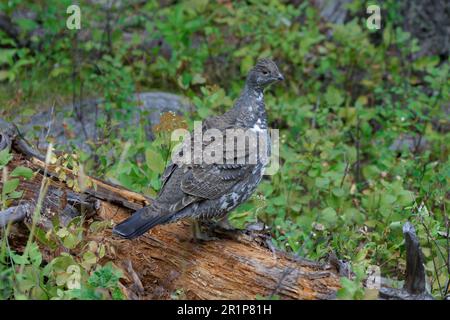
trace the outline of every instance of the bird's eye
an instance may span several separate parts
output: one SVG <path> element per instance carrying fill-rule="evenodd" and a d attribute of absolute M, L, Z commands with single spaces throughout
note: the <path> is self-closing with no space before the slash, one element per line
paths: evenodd
<path fill-rule="evenodd" d="M 265 75 L 268 75 L 270 73 L 266 70 L 264 70 L 261 72 Z"/>

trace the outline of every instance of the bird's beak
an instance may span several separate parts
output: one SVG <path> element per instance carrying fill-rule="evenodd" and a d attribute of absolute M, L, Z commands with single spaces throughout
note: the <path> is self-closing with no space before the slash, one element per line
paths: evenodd
<path fill-rule="evenodd" d="M 278 81 L 283 81 L 284 79 L 284 77 L 280 72 L 277 78 Z"/>

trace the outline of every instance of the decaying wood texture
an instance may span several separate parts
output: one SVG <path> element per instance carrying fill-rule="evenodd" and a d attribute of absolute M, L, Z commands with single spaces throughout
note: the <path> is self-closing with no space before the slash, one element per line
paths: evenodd
<path fill-rule="evenodd" d="M 405 283 L 402 289 L 387 288 L 385 287 L 380 289 L 380 297 L 387 299 L 408 300 L 430 300 L 434 298 L 426 291 L 426 277 L 423 253 L 420 247 L 419 241 L 417 237 L 415 229 L 411 223 L 407 222 L 403 226 L 403 231 L 405 242 L 407 262 L 406 269 Z"/>
<path fill-rule="evenodd" d="M 127 278 L 123 284 L 123 289 L 130 298 L 151 299 L 168 299 L 176 295 L 181 298 L 194 299 L 255 299 L 257 295 L 266 296 L 277 295 L 282 299 L 322 299 L 333 298 L 339 286 L 339 276 L 329 265 L 299 259 L 271 249 L 265 234 L 250 234 L 231 232 L 217 233 L 218 240 L 199 243 L 192 242 L 190 221 L 181 221 L 177 223 L 157 227 L 138 239 L 132 240 L 124 240 L 111 235 L 110 228 L 100 234 L 91 234 L 87 236 L 106 242 L 113 249 L 108 258 L 124 270 Z M 44 229 L 51 227 L 51 220 L 54 215 L 59 215 L 61 223 L 66 223 L 75 216 L 81 214 L 90 219 L 110 219 L 116 222 L 123 220 L 136 209 L 148 203 L 149 199 L 123 188 L 89 177 L 94 186 L 87 188 L 82 192 L 74 192 L 65 181 L 60 181 L 56 166 L 48 166 L 49 186 L 41 211 L 42 215 L 37 225 Z M 24 196 L 10 205 L 20 210 L 3 215 L 3 225 L 9 220 L 20 220 L 29 221 L 37 201 L 45 165 L 43 161 L 14 149 L 13 142 L 13 159 L 8 166 L 9 173 L 17 166 L 26 166 L 37 172 L 30 181 L 21 179 L 20 190 L 24 190 Z M 10 236 L 18 239 L 25 239 L 29 229 L 19 224 Z M 68 178 L 75 178 L 69 169 L 59 168 L 58 172 L 64 170 Z M 50 257 L 57 253 L 48 252 L 46 256 Z"/>
<path fill-rule="evenodd" d="M 156 228 L 137 240 L 120 240 L 114 241 L 120 258 L 124 260 L 131 260 L 136 271 L 146 290 L 145 294 L 147 298 L 165 299 L 178 289 L 187 299 L 254 299 L 258 294 L 262 296 L 278 295 L 283 299 L 323 299 L 332 298 L 339 285 L 339 277 L 327 267 L 313 262 L 299 261 L 279 253 L 275 254 L 261 245 L 256 239 L 246 235 L 232 236 L 224 233 L 219 240 L 202 243 L 192 243 L 191 229 L 189 223 L 185 221 Z M 116 214 L 114 220 L 125 218 L 127 213 Z"/>

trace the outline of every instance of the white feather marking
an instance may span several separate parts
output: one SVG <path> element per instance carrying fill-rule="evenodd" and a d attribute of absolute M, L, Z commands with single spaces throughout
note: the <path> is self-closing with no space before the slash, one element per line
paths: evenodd
<path fill-rule="evenodd" d="M 252 128 L 251 130 L 257 132 L 262 132 L 266 130 L 264 129 L 263 129 L 259 126 L 258 121 Z"/>
<path fill-rule="evenodd" d="M 220 209 L 227 209 L 229 205 L 227 201 L 226 200 L 226 196 L 222 196 L 220 199 L 221 204 Z"/>

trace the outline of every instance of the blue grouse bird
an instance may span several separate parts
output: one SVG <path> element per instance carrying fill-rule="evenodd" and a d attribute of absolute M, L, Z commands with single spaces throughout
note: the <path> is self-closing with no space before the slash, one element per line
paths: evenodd
<path fill-rule="evenodd" d="M 263 175 L 266 163 L 258 158 L 253 164 L 237 162 L 233 151 L 234 163 L 224 162 L 191 164 L 169 163 L 162 176 L 162 186 L 158 196 L 151 204 L 137 211 L 129 218 L 115 226 L 114 233 L 128 239 L 136 238 L 157 225 L 174 222 L 184 218 L 204 219 L 208 220 L 226 218 L 227 214 L 249 198 L 255 190 Z M 212 128 L 218 129 L 226 135 L 227 129 L 235 129 L 239 128 L 259 132 L 267 132 L 267 120 L 263 96 L 263 91 L 268 85 L 284 79 L 274 62 L 268 59 L 262 59 L 249 71 L 243 91 L 232 109 L 220 116 L 211 117 L 202 122 L 202 132 Z M 267 142 L 265 151 L 270 152 L 270 139 L 267 133 Z M 251 149 L 246 146 L 244 154 L 247 160 Z"/>

